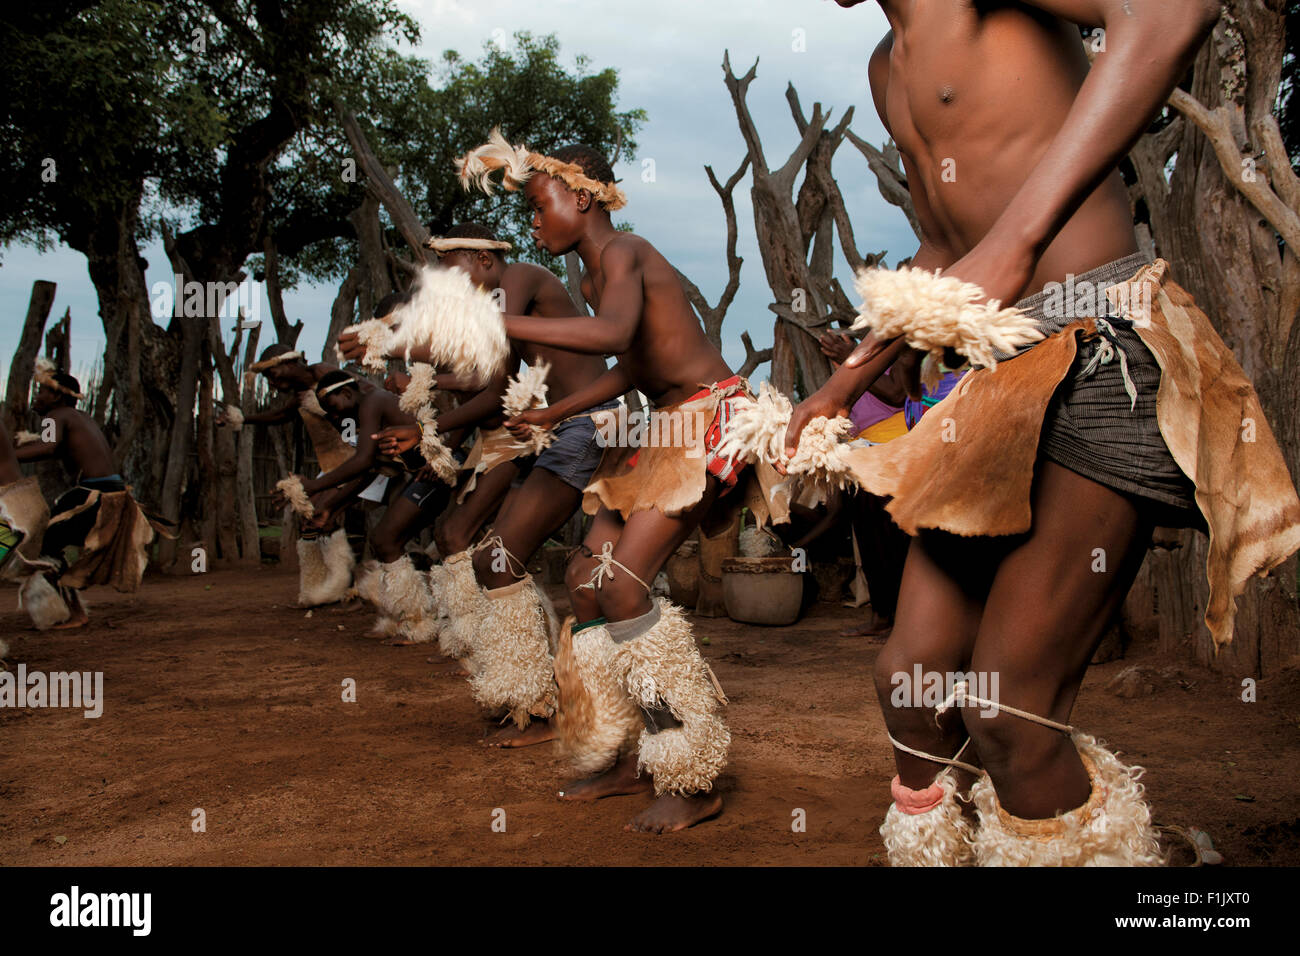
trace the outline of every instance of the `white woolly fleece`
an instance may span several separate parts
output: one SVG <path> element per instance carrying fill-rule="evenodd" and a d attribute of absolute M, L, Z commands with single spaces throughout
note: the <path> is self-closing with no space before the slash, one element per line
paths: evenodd
<path fill-rule="evenodd" d="M 300 538 L 296 544 L 300 565 L 300 586 L 298 602 L 300 607 L 313 607 L 337 602 L 343 599 L 352 584 L 352 570 L 355 565 L 355 557 L 343 529 L 339 529 L 326 539 L 307 540 Z"/>
<path fill-rule="evenodd" d="M 847 447 L 842 440 L 849 436 L 853 426 L 850 419 L 817 417 L 809 422 L 802 433 L 794 456 L 786 458 L 784 448 L 785 435 L 793 410 L 790 400 L 767 382 L 763 382 L 756 399 L 750 403 L 737 403 L 729 426 L 716 454 L 751 463 L 758 461 L 784 465 L 789 474 L 804 476 L 833 487 L 843 487 L 853 480 L 846 455 Z"/>
<path fill-rule="evenodd" d="M 511 377 L 503 394 L 502 405 L 507 418 L 535 408 L 545 407 L 548 388 L 546 380 L 551 364 L 540 360 L 536 365 L 524 367 L 517 376 Z M 553 443 L 555 436 L 551 429 L 534 425 L 530 427 L 530 439 L 526 444 L 530 455 L 537 455 Z"/>
<path fill-rule="evenodd" d="M 282 492 L 288 500 L 290 508 L 301 517 L 308 519 L 314 516 L 314 507 L 306 493 L 300 476 L 292 474 L 277 482 L 276 488 Z"/>
<path fill-rule="evenodd" d="M 972 865 L 974 861 L 971 826 L 962 813 L 957 801 L 955 777 L 952 770 L 946 768 L 936 779 L 943 789 L 943 797 L 939 805 L 924 813 L 907 815 L 892 802 L 880 830 L 890 864 L 896 867 L 951 867 Z"/>
<path fill-rule="evenodd" d="M 424 265 L 410 299 L 397 308 L 391 317 L 394 324 L 386 340 L 384 351 L 390 354 L 399 354 L 417 345 L 430 348 L 430 364 L 455 374 L 486 381 L 501 370 L 508 353 L 508 345 L 501 313 L 493 296 L 476 285 L 461 269 Z"/>
<path fill-rule="evenodd" d="M 1044 336 L 1034 319 L 1015 308 L 1001 308 L 998 300 L 975 304 L 986 295 L 978 285 L 922 269 L 909 267 L 898 270 L 863 268 L 857 274 L 854 286 L 863 299 L 858 318 L 851 327 L 855 330 L 870 329 L 879 337 L 888 339 L 903 335 L 912 347 L 928 352 L 935 363 L 942 361 L 944 348 L 951 347 L 973 362 L 992 368 L 996 366 L 995 351 L 1012 352 L 1019 346 L 1041 340 Z"/>
<path fill-rule="evenodd" d="M 971 792 L 980 823 L 973 840 L 977 863 L 982 866 L 1164 866 L 1140 779 L 1143 768 L 1126 766 L 1091 736 L 1077 732 L 1071 736 L 1091 777 L 1092 794 L 1086 804 L 1049 820 L 1024 820 L 1006 813 L 999 804 L 993 784 L 987 774 L 980 776 Z"/>
<path fill-rule="evenodd" d="M 434 606 L 425 575 L 418 571 L 406 553 L 394 561 L 380 566 L 381 583 L 376 603 L 381 612 L 381 617 L 397 621 L 397 633 L 406 639 L 418 643 L 428 643 L 434 638 Z"/>
<path fill-rule="evenodd" d="M 550 651 L 553 614 L 548 612 L 549 603 L 529 576 L 509 586 L 484 592 L 486 614 L 478 621 L 478 637 L 475 643 L 480 670 L 470 678 L 476 700 L 490 713 L 506 708 L 517 726 L 522 729 L 530 724 L 532 716 L 549 717 L 554 713 L 556 695 L 553 660 Z"/>
<path fill-rule="evenodd" d="M 660 620 L 649 630 L 625 642 L 613 644 L 608 666 L 612 677 L 620 683 L 636 705 L 651 710 L 665 704 L 682 726 L 653 734 L 643 729 L 639 739 L 638 767 L 653 775 L 656 794 L 671 793 L 687 795 L 711 790 L 714 781 L 725 765 L 731 737 L 719 715 L 720 700 L 693 637 L 691 626 L 681 609 L 660 597 Z"/>
<path fill-rule="evenodd" d="M 68 620 L 72 615 L 71 610 L 58 589 L 41 573 L 35 573 L 24 577 L 19 589 L 19 607 L 27 611 L 37 630 L 44 630 Z"/>
<path fill-rule="evenodd" d="M 555 659 L 556 680 L 561 689 L 556 725 L 561 748 L 579 773 L 590 775 L 609 769 L 622 753 L 631 751 L 644 727 L 640 712 L 622 687 L 612 676 L 613 642 L 605 625 L 590 626 L 573 635 L 571 619 L 566 623 Z"/>
<path fill-rule="evenodd" d="M 438 430 L 436 413 L 429 403 L 419 408 L 416 414 L 421 430 L 420 452 L 437 477 L 445 483 L 454 484 L 460 467 L 451 450 L 442 439 Z"/>
<path fill-rule="evenodd" d="M 430 404 L 436 389 L 434 385 L 435 370 L 433 366 L 425 363 L 414 363 L 409 366 L 410 380 L 399 400 L 399 406 L 402 411 L 415 416 L 423 406 Z"/>
<path fill-rule="evenodd" d="M 471 554 L 468 549 L 445 559 L 435 580 L 441 607 L 438 641 L 441 652 L 448 657 L 467 662 L 467 669 L 472 675 L 479 668 L 476 653 L 477 622 L 484 612 L 482 605 L 487 601 L 475 578 Z"/>

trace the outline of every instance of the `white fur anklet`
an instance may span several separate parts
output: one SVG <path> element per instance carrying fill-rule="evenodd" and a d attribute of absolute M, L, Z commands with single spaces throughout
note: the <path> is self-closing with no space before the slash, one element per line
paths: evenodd
<path fill-rule="evenodd" d="M 611 664 L 614 646 L 605 624 L 590 624 L 573 634 L 575 618 L 569 617 L 561 630 L 555 660 L 555 676 L 558 689 L 556 729 L 561 748 L 579 773 L 590 775 L 609 769 L 623 752 L 631 752 L 643 728 L 640 712 L 611 673 Z"/>
<path fill-rule="evenodd" d="M 894 797 L 880 830 L 891 866 L 968 866 L 973 864 L 972 827 L 962 814 L 956 795 L 956 782 L 952 770 L 943 770 L 929 789 L 917 791 L 903 786 L 896 775 L 891 783 L 891 792 Z"/>
<path fill-rule="evenodd" d="M 506 708 L 519 730 L 527 727 L 533 717 L 549 717 L 554 713 L 556 694 L 553 659 L 550 650 L 551 635 L 555 632 L 555 618 L 547 600 L 529 575 L 505 587 L 484 591 L 485 613 L 479 624 L 479 636 L 476 647 L 480 669 L 471 679 L 476 700 L 491 713 Z"/>
<path fill-rule="evenodd" d="M 639 737 L 638 769 L 644 769 L 653 776 L 656 794 L 690 795 L 709 791 L 725 763 L 731 737 L 718 712 L 725 698 L 696 646 L 689 623 L 681 609 L 661 598 L 658 603 L 660 619 L 644 632 L 614 645 L 610 663 L 614 675 L 643 713 L 647 725 Z"/>
<path fill-rule="evenodd" d="M 1071 735 L 1091 782 L 1092 792 L 1083 806 L 1048 819 L 1023 819 L 1007 813 L 1000 805 L 991 780 L 985 774 L 971 788 L 980 823 L 974 838 L 975 857 L 980 866 L 1164 866 L 1140 778 L 1143 772 L 1141 767 L 1127 767 L 1089 735 L 1077 733 Z"/>

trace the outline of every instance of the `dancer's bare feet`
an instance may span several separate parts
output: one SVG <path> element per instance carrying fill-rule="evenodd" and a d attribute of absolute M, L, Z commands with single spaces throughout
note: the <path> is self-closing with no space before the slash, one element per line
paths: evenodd
<path fill-rule="evenodd" d="M 893 620 L 883 617 L 872 611 L 867 621 L 863 624 L 855 628 L 848 628 L 841 631 L 840 635 L 844 637 L 863 637 L 882 638 L 888 635 L 893 626 Z"/>
<path fill-rule="evenodd" d="M 509 749 L 525 747 L 553 740 L 556 735 L 554 727 L 546 719 L 535 719 L 522 731 L 512 724 L 495 732 L 483 742 L 487 746 Z"/>
<path fill-rule="evenodd" d="M 611 796 L 641 793 L 652 789 L 653 784 L 649 775 L 638 777 L 636 765 L 636 755 L 633 753 L 622 758 L 609 770 L 599 775 L 583 779 L 569 785 L 558 794 L 560 800 L 588 802 Z"/>
<path fill-rule="evenodd" d="M 717 792 L 687 796 L 664 794 L 659 796 L 653 804 L 637 816 L 624 827 L 625 831 L 662 834 L 685 829 L 719 814 L 723 806 L 723 799 Z"/>
<path fill-rule="evenodd" d="M 86 611 L 82 608 L 78 607 L 73 611 L 73 615 L 66 621 L 59 624 L 52 625 L 51 630 L 75 629 L 83 627 L 87 624 L 89 619 Z"/>

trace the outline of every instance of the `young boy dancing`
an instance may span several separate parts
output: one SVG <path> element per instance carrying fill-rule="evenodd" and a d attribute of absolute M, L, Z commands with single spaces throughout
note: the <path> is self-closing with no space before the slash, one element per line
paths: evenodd
<path fill-rule="evenodd" d="M 512 340 L 580 353 L 617 356 L 617 364 L 589 386 L 546 408 L 522 414 L 511 424 L 549 425 L 636 388 L 653 402 L 663 421 L 677 420 L 681 429 L 676 446 L 609 448 L 587 491 L 584 508 L 596 514 L 582 551 L 567 567 L 566 579 L 578 624 L 561 641 L 571 643 L 571 659 L 563 652 L 557 660 L 557 676 L 577 678 L 585 691 L 580 701 L 561 700 L 560 718 L 578 724 L 568 741 L 584 770 L 609 769 L 566 790 L 564 799 L 586 800 L 647 789 L 638 770 L 648 770 L 658 799 L 628 824 L 628 829 L 658 833 L 683 829 L 719 813 L 723 802 L 712 786 L 725 761 L 731 737 L 718 713 L 725 698 L 700 654 L 682 610 L 650 596 L 650 584 L 671 555 L 698 526 L 718 496 L 736 485 L 739 467 L 714 455 L 734 402 L 745 399 L 748 385 L 731 371 L 705 335 L 669 262 L 643 238 L 614 229 L 609 214 L 626 203 L 607 162 L 592 148 L 570 145 L 548 156 L 512 147 L 495 131 L 490 141 L 460 161 L 462 181 L 487 187 L 491 172 L 503 168 L 506 189 L 525 188 L 536 243 L 556 256 L 576 250 L 585 265 L 582 293 L 597 309 L 596 317 L 543 318 L 506 313 L 506 332 Z M 698 442 L 685 442 L 687 427 L 698 425 Z"/>
<path fill-rule="evenodd" d="M 493 457 L 480 452 L 476 459 L 486 466 L 506 454 L 519 461 L 527 477 L 507 495 L 487 537 L 473 550 L 472 568 L 479 595 L 473 606 L 480 614 L 463 611 L 447 626 L 458 628 L 473 649 L 476 667 L 471 679 L 477 700 L 490 712 L 506 711 L 515 724 L 490 740 L 495 746 L 518 747 L 550 740 L 555 735 L 547 720 L 554 714 L 556 694 L 552 645 L 555 636 L 548 602 L 525 569 L 528 562 L 545 541 L 566 522 L 581 503 L 582 492 L 602 458 L 592 414 L 615 406 L 609 400 L 556 420 L 551 442 L 534 456 L 530 426 L 519 424 Z M 461 269 L 483 290 L 498 290 L 509 312 L 542 317 L 570 316 L 574 308 L 565 287 L 550 271 L 530 263 L 507 263 L 503 255 L 509 244 L 497 241 L 489 230 L 476 224 L 460 224 L 432 243 L 444 267 Z M 513 356 L 502 376 L 516 371 L 521 361 L 535 369 L 546 365 L 547 401 L 562 404 L 596 382 L 607 372 L 601 356 L 514 343 Z M 439 430 L 485 424 L 501 414 L 500 387 L 483 390 L 493 400 L 477 410 L 471 401 L 438 418 Z M 428 357 L 420 347 L 412 349 L 413 360 Z"/>
<path fill-rule="evenodd" d="M 1231 638 L 1233 602 L 1250 575 L 1274 568 L 1300 545 L 1300 503 L 1254 390 L 1204 315 L 1167 275 L 1167 264 L 1138 256 L 1128 198 L 1116 165 L 1152 121 L 1220 14 L 1209 0 L 1033 0 L 1013 5 L 879 0 L 892 29 L 870 58 L 869 75 L 877 109 L 900 150 L 924 239 L 912 265 L 974 283 L 993 301 L 1015 302 L 1037 321 L 1043 340 L 971 373 L 906 436 L 862 452 L 854 469 L 864 489 L 893 498 L 888 510 L 913 538 L 905 566 L 895 627 L 876 664 L 876 682 L 899 771 L 882 833 L 893 864 L 1152 865 L 1162 860 L 1136 769 L 1067 723 L 1089 660 L 1142 563 L 1154 523 L 1210 528 L 1208 623 L 1217 645 Z M 787 455 L 813 417 L 838 415 L 891 362 L 904 343 L 868 338 L 825 386 L 794 411 L 787 434 Z M 917 668 L 928 673 L 998 675 L 1000 700 L 987 700 L 957 685 L 947 707 L 892 706 L 895 677 Z M 1070 275 L 1113 293 L 1094 312 L 1078 320 L 1043 288 Z M 955 802 L 960 772 L 973 774 L 978 827 L 972 829 Z M 1089 68 L 1075 23 L 1104 28 L 1107 48 Z M 1255 441 L 1241 441 L 1242 422 L 1256 422 Z"/>

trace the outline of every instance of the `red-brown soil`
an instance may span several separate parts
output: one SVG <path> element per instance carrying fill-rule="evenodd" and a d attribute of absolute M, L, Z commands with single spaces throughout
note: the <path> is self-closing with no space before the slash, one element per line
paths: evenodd
<path fill-rule="evenodd" d="M 391 648 L 368 636 L 372 613 L 295 609 L 296 578 L 268 567 L 258 571 L 215 571 L 197 578 L 150 577 L 135 597 L 100 589 L 89 591 L 93 623 L 83 631 L 36 633 L 15 605 L 13 588 L 0 589 L 0 632 L 12 646 L 9 663 L 43 671 L 103 671 L 106 702 L 101 719 L 85 719 L 78 710 L 0 709 L 0 865 L 273 864 L 883 864 L 878 827 L 888 804 L 892 762 L 869 674 L 879 643 L 837 635 L 861 613 L 821 603 L 797 626 L 762 630 L 722 620 L 695 619 L 708 658 L 731 699 L 726 715 L 734 737 L 730 766 L 719 784 L 727 803 L 721 818 L 664 838 L 623 832 L 622 825 L 649 800 L 637 795 L 575 806 L 554 799 L 570 775 L 551 744 L 515 751 L 490 750 L 479 743 L 488 731 L 463 679 L 433 676 L 429 647 Z M 1259 683 L 1257 703 L 1241 702 L 1241 681 L 1135 647 L 1124 661 L 1093 667 L 1072 720 L 1149 769 L 1145 780 L 1158 821 L 1206 829 L 1230 864 L 1300 864 L 1300 786 L 1292 769 L 1300 755 L 1300 672 L 1294 668 Z M 1154 695 L 1125 700 L 1105 691 L 1106 681 L 1134 662 L 1154 668 Z M 341 700 L 345 677 L 356 681 L 356 703 Z M 806 833 L 791 832 L 796 809 L 806 811 Z M 192 832 L 193 809 L 206 813 L 206 832 Z M 505 810 L 505 833 L 492 830 L 495 809 Z"/>

